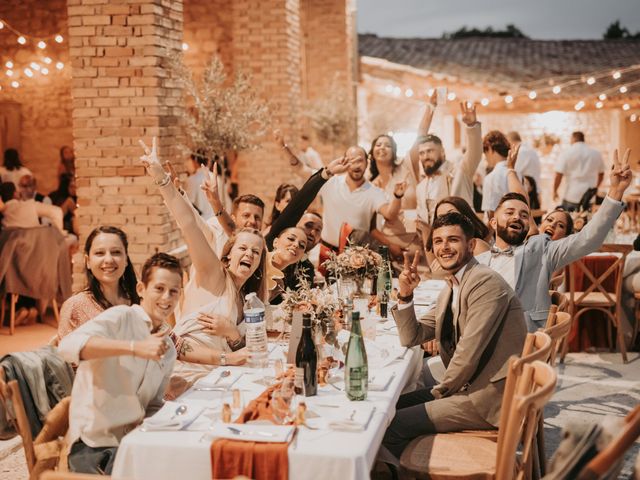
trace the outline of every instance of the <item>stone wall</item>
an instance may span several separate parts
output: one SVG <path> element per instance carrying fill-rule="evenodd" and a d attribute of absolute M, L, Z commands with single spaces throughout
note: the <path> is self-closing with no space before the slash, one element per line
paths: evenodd
<path fill-rule="evenodd" d="M 51 0 L 44 2 L 37 0 L 3 0 L 0 4 L 0 17 L 20 32 L 38 38 L 60 33 L 65 39 L 61 45 L 48 38 L 46 50 L 39 49 L 31 39 L 23 47 L 16 42 L 17 38 L 7 27 L 0 31 L 0 109 L 3 102 L 17 102 L 20 106 L 20 136 L 16 144 L 6 145 L 18 149 L 24 164 L 34 172 L 38 181 L 38 187 L 41 192 L 48 193 L 58 187 L 57 173 L 60 146 L 72 144 L 72 104 L 70 92 L 70 70 L 68 50 L 66 0 Z M 35 61 L 49 69 L 49 74 L 45 76 L 35 70 L 33 79 L 26 77 L 23 69 Z M 8 60 L 14 62 L 14 77 L 8 77 L 5 73 L 8 69 L 5 65 Z M 61 70 L 54 68 L 59 60 L 66 66 Z M 10 82 L 15 79 L 21 85 L 17 88 L 11 87 Z M 43 60 L 47 56 L 53 60 L 52 64 L 46 65 Z"/>

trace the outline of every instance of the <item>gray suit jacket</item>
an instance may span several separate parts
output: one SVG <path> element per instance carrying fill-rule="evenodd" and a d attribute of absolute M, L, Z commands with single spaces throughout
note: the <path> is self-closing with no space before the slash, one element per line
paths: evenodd
<path fill-rule="evenodd" d="M 468 264 L 460 283 L 453 323 L 459 337 L 452 357 L 442 356 L 446 371 L 442 382 L 434 387 L 436 398 L 457 395 L 467 395 L 479 414 L 492 425 L 498 424 L 502 394 L 510 356 L 521 354 L 526 335 L 526 329 L 522 307 L 514 292 L 498 273 L 472 259 Z M 418 321 L 413 308 L 399 309 L 395 307 L 391 310 L 397 323 L 401 343 L 405 346 L 415 346 L 434 338 L 440 343 L 442 326 L 452 290 L 448 285 L 440 293 L 435 307 Z"/>
<path fill-rule="evenodd" d="M 524 247 L 517 250 L 515 256 L 515 277 L 516 281 L 515 290 L 525 311 L 528 329 L 533 332 L 544 326 L 550 306 L 549 285 L 553 272 L 588 254 L 597 250 L 602 244 L 623 209 L 623 204 L 606 197 L 604 201 L 590 222 L 579 232 L 557 241 L 552 241 L 548 235 L 544 234 L 535 235 L 525 241 Z"/>

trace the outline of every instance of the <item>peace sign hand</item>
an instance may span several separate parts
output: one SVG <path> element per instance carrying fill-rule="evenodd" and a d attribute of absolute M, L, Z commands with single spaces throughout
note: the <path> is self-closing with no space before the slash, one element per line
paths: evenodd
<path fill-rule="evenodd" d="M 222 204 L 219 193 L 218 182 L 218 171 L 217 162 L 213 162 L 213 172 L 206 171 L 205 179 L 200 188 L 206 193 L 207 198 L 214 208 L 217 211 L 221 210 Z"/>
<path fill-rule="evenodd" d="M 429 97 L 429 105 L 434 109 L 437 107 L 438 103 L 438 99 L 437 88 L 433 88 L 432 91 L 431 95 Z"/>
<path fill-rule="evenodd" d="M 417 272 L 417 268 L 420 256 L 420 251 L 416 251 L 414 255 L 413 261 L 411 261 L 409 252 L 404 252 L 404 258 L 403 269 L 399 276 L 399 295 L 405 297 L 411 295 L 420 282 L 420 278 Z"/>
<path fill-rule="evenodd" d="M 621 200 L 625 190 L 628 188 L 631 183 L 633 175 L 630 168 L 629 161 L 631 150 L 627 148 L 621 161 L 619 161 L 618 150 L 614 150 L 612 168 L 610 175 L 610 187 L 609 196 L 617 200 Z"/>
<path fill-rule="evenodd" d="M 521 144 L 518 144 L 514 147 L 510 148 L 507 158 L 506 163 L 507 161 L 507 168 L 510 169 L 514 169 L 516 164 Z"/>
<path fill-rule="evenodd" d="M 462 122 L 466 124 L 467 126 L 471 127 L 477 123 L 476 108 L 475 104 L 472 102 L 460 102 L 460 106 L 462 115 Z"/>
<path fill-rule="evenodd" d="M 166 173 L 159 161 L 157 153 L 157 140 L 155 136 L 152 139 L 152 147 L 150 150 L 142 139 L 139 140 L 139 145 L 144 149 L 144 154 L 139 158 L 146 169 L 149 175 L 153 178 L 156 183 L 161 183 L 164 179 Z"/>

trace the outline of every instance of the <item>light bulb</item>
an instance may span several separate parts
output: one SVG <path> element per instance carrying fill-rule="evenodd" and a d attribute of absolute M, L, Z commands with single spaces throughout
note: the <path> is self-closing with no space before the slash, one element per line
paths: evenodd
<path fill-rule="evenodd" d="M 4 28 L 4 24 L 1 20 L 0 23 L 0 30 Z"/>
<path fill-rule="evenodd" d="M 447 99 L 450 101 L 452 101 L 456 99 L 456 95 L 455 92 L 449 92 L 447 96 Z"/>
<path fill-rule="evenodd" d="M 182 49 L 183 51 L 187 51 L 189 49 L 189 45 L 185 42 L 183 42 L 182 45 Z"/>
<path fill-rule="evenodd" d="M 627 103 L 625 103 L 622 107 L 622 108 L 624 111 L 628 111 L 630 109 L 630 105 Z"/>
<path fill-rule="evenodd" d="M 59 34 L 54 37 L 56 38 L 54 38 L 57 43 L 62 43 L 64 39 L 62 35 Z"/>
<path fill-rule="evenodd" d="M 45 64 L 50 64 L 52 63 L 52 59 L 49 57 L 45 57 L 43 60 Z"/>
<path fill-rule="evenodd" d="M 638 117 L 637 116 L 636 114 L 632 114 L 630 117 L 630 121 L 632 122 L 636 122 Z"/>
<path fill-rule="evenodd" d="M 13 76 L 13 71 L 10 69 L 6 71 L 6 75 L 10 77 Z"/>
<path fill-rule="evenodd" d="M 401 94 L 401 88 L 399 86 L 395 86 L 393 90 L 394 95 L 398 96 L 399 95 Z"/>
<path fill-rule="evenodd" d="M 18 88 L 20 85 L 21 84 L 17 81 L 13 81 L 12 80 L 11 85 L 14 88 Z"/>
<path fill-rule="evenodd" d="M 561 92 L 562 88 L 558 85 L 557 85 L 553 87 L 552 92 L 555 94 L 559 94 Z"/>
<path fill-rule="evenodd" d="M 510 104 L 513 102 L 513 96 L 511 95 L 506 95 L 504 99 L 505 103 Z"/>
<path fill-rule="evenodd" d="M 9 60 L 9 62 L 8 60 L 5 64 L 5 66 L 8 68 L 13 68 L 14 66 L 13 62 Z"/>
<path fill-rule="evenodd" d="M 531 91 L 530 91 L 528 95 L 531 100 L 534 100 L 537 96 L 537 92 L 533 90 Z"/>
<path fill-rule="evenodd" d="M 409 98 L 413 96 L 414 93 L 412 89 L 411 90 L 410 88 L 405 91 L 405 96 Z"/>
<path fill-rule="evenodd" d="M 48 68 L 44 67 L 42 67 L 41 70 L 41 74 L 44 75 L 48 75 L 49 72 Z"/>
<path fill-rule="evenodd" d="M 578 111 L 585 107 L 585 102 L 581 100 L 574 106 L 575 110 Z"/>
<path fill-rule="evenodd" d="M 613 79 L 617 79 L 616 80 L 621 78 L 621 72 L 619 71 L 615 71 L 612 75 Z"/>
<path fill-rule="evenodd" d="M 622 86 L 619 88 L 619 92 L 622 93 L 626 93 L 628 90 L 626 86 Z"/>
<path fill-rule="evenodd" d="M 385 91 L 388 93 L 392 93 L 393 91 L 393 86 L 391 84 L 387 84 L 385 88 Z"/>
<path fill-rule="evenodd" d="M 39 41 L 37 45 L 39 49 L 45 49 L 47 45 L 46 44 L 44 41 Z"/>
<path fill-rule="evenodd" d="M 30 78 L 33 77 L 34 73 L 33 72 L 30 68 L 25 68 L 24 71 L 25 75 Z"/>
<path fill-rule="evenodd" d="M 587 84 L 590 85 L 592 85 L 596 83 L 596 81 L 595 77 L 589 77 L 587 80 Z"/>
<path fill-rule="evenodd" d="M 483 98 L 480 103 L 481 103 L 482 106 L 488 106 L 489 102 L 489 99 L 487 98 Z"/>
<path fill-rule="evenodd" d="M 599 98 L 599 100 L 603 101 L 607 99 L 607 95 L 605 93 L 601 93 L 603 94 L 600 94 L 598 98 Z"/>
<path fill-rule="evenodd" d="M 17 42 L 22 45 L 26 44 L 26 38 L 24 36 L 20 36 L 17 38 Z"/>
<path fill-rule="evenodd" d="M 601 109 L 603 106 L 603 102 L 601 101 L 599 101 L 595 103 L 595 105 L 597 109 Z"/>
<path fill-rule="evenodd" d="M 38 63 L 34 62 L 33 61 L 30 65 L 31 68 L 36 71 L 39 71 L 41 67 L 40 66 Z"/>
<path fill-rule="evenodd" d="M 58 62 L 56 63 L 56 67 L 58 70 L 62 70 L 64 68 L 64 64 L 62 62 Z"/>

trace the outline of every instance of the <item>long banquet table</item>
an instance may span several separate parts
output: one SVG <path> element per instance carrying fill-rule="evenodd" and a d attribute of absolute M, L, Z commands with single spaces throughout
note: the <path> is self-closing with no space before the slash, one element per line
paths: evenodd
<path fill-rule="evenodd" d="M 323 478 L 358 479 L 368 479 L 386 429 L 395 414 L 395 404 L 408 383 L 412 383 L 422 367 L 422 351 L 418 348 L 401 350 L 393 320 L 377 323 L 375 348 L 399 353 L 398 357 L 382 368 L 376 369 L 376 374 L 392 372 L 392 379 L 384 391 L 370 391 L 365 402 L 350 402 L 343 391 L 344 383 L 340 381 L 319 388 L 317 396 L 304 398 L 309 410 L 324 413 L 323 405 L 332 404 L 349 411 L 364 403 L 372 405 L 375 409 L 364 431 L 358 432 L 335 431 L 327 429 L 313 430 L 301 426 L 296 437 L 288 448 L 289 476 L 298 480 Z M 193 480 L 208 480 L 212 479 L 210 453 L 211 441 L 207 433 L 214 421 L 206 412 L 185 430 L 177 431 L 143 431 L 136 429 L 123 438 L 119 448 L 112 476 L 119 479 L 152 479 L 157 480 L 181 478 Z M 266 387 L 259 382 L 264 378 L 265 370 L 246 367 L 223 367 L 244 373 L 233 387 L 241 390 L 245 403 L 259 395 Z M 196 392 L 192 389 L 184 393 L 177 401 L 188 405 L 212 407 L 220 403 L 220 392 Z M 422 305 L 416 306 L 416 310 L 424 309 L 434 300 L 443 282 L 422 282 L 416 297 Z M 282 349 L 276 346 L 271 349 L 270 359 L 282 358 Z"/>

